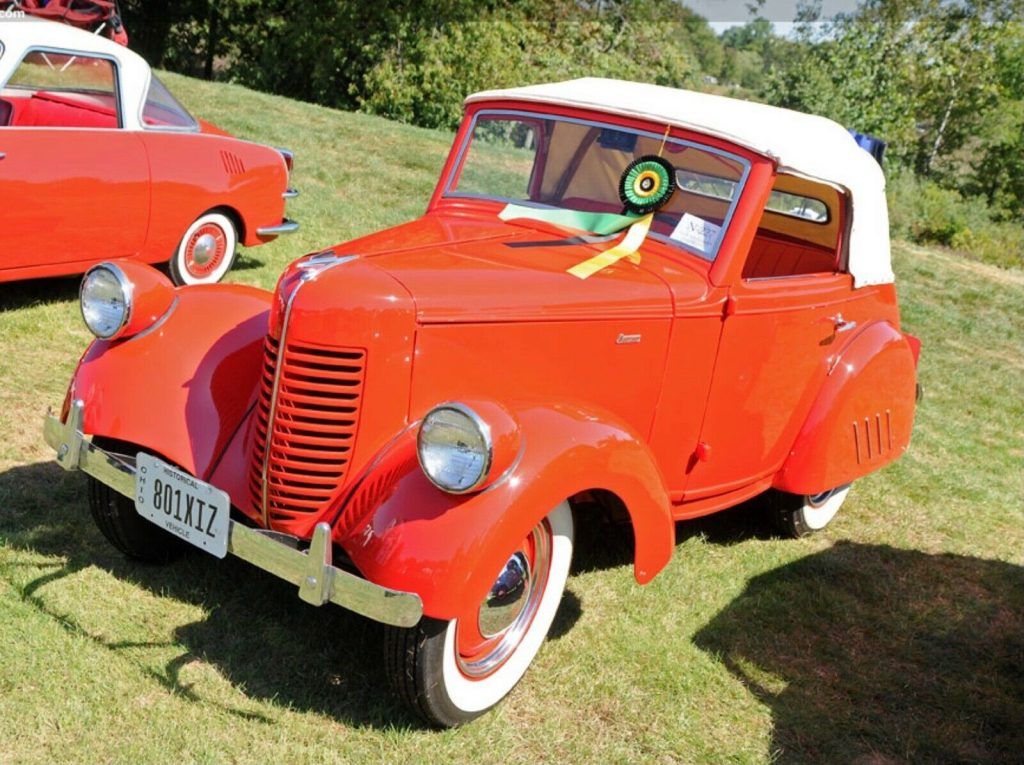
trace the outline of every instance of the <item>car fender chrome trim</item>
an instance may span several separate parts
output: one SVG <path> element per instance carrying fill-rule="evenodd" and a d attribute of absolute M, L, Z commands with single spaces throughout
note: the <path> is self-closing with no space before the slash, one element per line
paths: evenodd
<path fill-rule="evenodd" d="M 231 520 L 229 524 L 228 552 L 298 587 L 301 599 L 316 606 L 331 602 L 379 622 L 401 627 L 413 627 L 423 616 L 422 602 L 418 594 L 382 587 L 332 565 L 331 527 L 325 523 L 317 524 L 308 551 L 298 549 L 301 540 L 277 533 L 268 533 Z M 44 420 L 44 439 L 57 453 L 57 461 L 66 471 L 80 470 L 127 497 L 135 499 L 135 466 L 96 446 L 83 431 L 85 403 L 79 399 L 72 403 L 65 424 L 49 411 Z"/>

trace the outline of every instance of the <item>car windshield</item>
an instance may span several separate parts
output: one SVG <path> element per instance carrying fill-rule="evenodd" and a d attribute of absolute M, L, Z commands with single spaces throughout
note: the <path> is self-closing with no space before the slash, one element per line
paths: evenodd
<path fill-rule="evenodd" d="M 478 113 L 446 189 L 447 197 L 482 198 L 540 207 L 589 212 L 622 214 L 625 210 L 619 196 L 620 177 L 632 161 L 646 155 L 660 155 L 674 167 L 677 190 L 655 216 L 650 236 L 680 247 L 709 261 L 714 259 L 745 180 L 749 165 L 741 158 L 717 149 L 657 133 L 597 122 L 533 113 L 487 111 Z"/>
<path fill-rule="evenodd" d="M 156 128 L 198 129 L 198 124 L 194 117 L 183 107 L 154 73 L 151 78 L 146 100 L 143 107 L 143 123 L 146 127 Z"/>

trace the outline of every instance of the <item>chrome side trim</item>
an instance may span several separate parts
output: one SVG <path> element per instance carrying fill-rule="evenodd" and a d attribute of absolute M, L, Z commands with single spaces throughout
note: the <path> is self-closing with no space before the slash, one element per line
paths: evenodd
<path fill-rule="evenodd" d="M 139 339 L 148 335 L 160 329 L 175 311 L 179 303 L 179 297 L 176 295 L 167 310 L 150 326 L 133 336 L 129 339 Z"/>
<path fill-rule="evenodd" d="M 293 233 L 299 228 L 299 223 L 286 218 L 285 217 L 279 225 L 260 227 L 256 229 L 257 236 L 264 237 L 275 236 Z"/>
<path fill-rule="evenodd" d="M 422 603 L 419 595 L 382 587 L 332 565 L 331 528 L 325 523 L 317 524 L 308 551 L 297 550 L 300 540 L 277 533 L 270 534 L 230 520 L 228 552 L 298 587 L 300 598 L 316 606 L 331 602 L 379 622 L 401 627 L 413 627 L 422 617 Z M 91 443 L 91 437 L 83 433 L 84 403 L 77 399 L 72 405 L 65 424 L 51 413 L 46 414 L 43 431 L 46 442 L 57 451 L 57 461 L 67 471 L 81 470 L 127 497 L 135 499 L 135 467 Z"/>
<path fill-rule="evenodd" d="M 263 462 L 261 472 L 261 513 L 263 527 L 269 527 L 268 508 L 268 473 L 273 442 L 279 388 L 284 365 L 283 361 L 286 350 L 286 336 L 292 308 L 296 296 L 307 279 L 310 272 L 306 272 L 302 276 L 289 296 L 282 322 L 277 351 L 271 395 L 267 418 L 267 430 L 265 438 Z"/>
<path fill-rule="evenodd" d="M 287 200 L 298 197 L 300 193 L 299 190 L 291 187 L 289 187 L 282 193 L 282 197 Z"/>

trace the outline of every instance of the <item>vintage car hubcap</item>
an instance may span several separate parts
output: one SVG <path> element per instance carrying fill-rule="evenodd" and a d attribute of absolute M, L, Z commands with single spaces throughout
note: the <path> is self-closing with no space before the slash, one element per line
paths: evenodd
<path fill-rule="evenodd" d="M 476 679 L 484 677 L 496 671 L 516 649 L 531 624 L 543 595 L 551 563 L 551 530 L 546 520 L 534 528 L 521 547 L 510 556 L 476 613 L 459 621 L 457 628 L 457 661 L 459 669 L 467 676 Z"/>
<path fill-rule="evenodd" d="M 495 637 L 510 626 L 522 612 L 526 604 L 529 593 L 530 579 L 530 566 L 524 551 L 517 551 L 510 558 L 481 606 L 479 613 L 479 627 L 482 636 L 486 638 Z"/>
<path fill-rule="evenodd" d="M 206 224 L 195 231 L 190 237 L 186 250 L 185 265 L 189 272 L 196 277 L 208 276 L 219 266 L 225 256 L 227 243 L 224 233 L 218 226 L 211 224 Z"/>

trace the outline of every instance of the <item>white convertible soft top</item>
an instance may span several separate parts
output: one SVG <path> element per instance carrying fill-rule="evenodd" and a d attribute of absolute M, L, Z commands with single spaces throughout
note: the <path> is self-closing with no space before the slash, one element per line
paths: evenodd
<path fill-rule="evenodd" d="M 584 78 L 562 82 L 475 93 L 465 100 L 467 104 L 487 100 L 517 100 L 590 109 L 661 122 L 719 137 L 776 160 L 781 172 L 794 173 L 839 186 L 849 192 L 853 207 L 849 246 L 849 268 L 856 287 L 893 282 L 884 176 L 875 159 L 858 146 L 850 134 L 840 124 L 822 117 L 736 99 L 661 86 L 600 78 Z"/>

